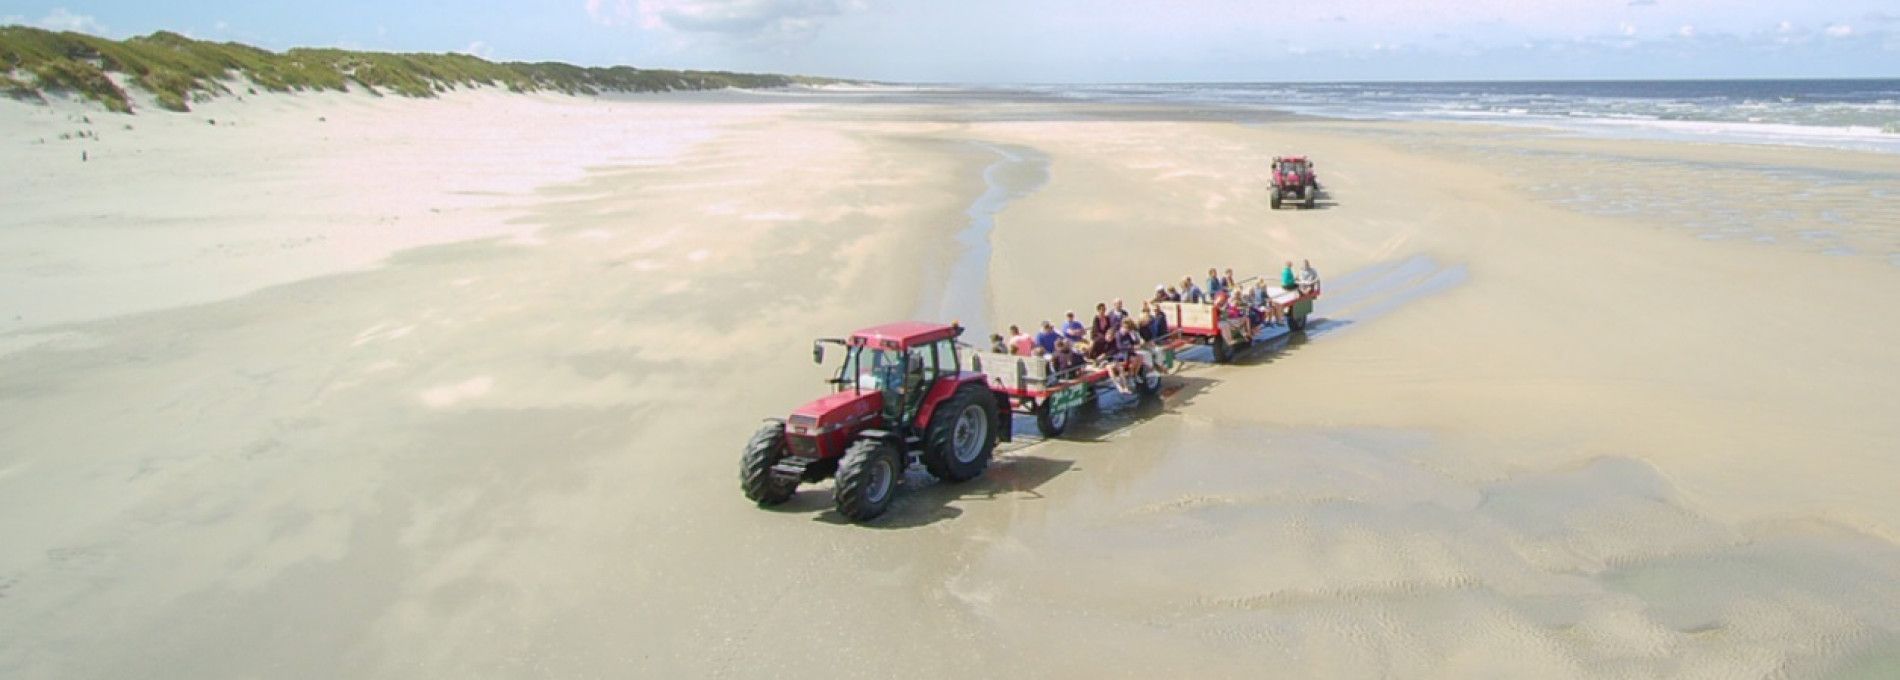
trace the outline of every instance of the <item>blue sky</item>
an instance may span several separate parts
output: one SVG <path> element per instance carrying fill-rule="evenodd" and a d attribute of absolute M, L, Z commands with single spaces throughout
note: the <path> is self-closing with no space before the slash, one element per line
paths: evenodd
<path fill-rule="evenodd" d="M 403 51 L 465 51 L 496 59 L 791 72 L 900 81 L 1060 82 L 1759 77 L 1900 77 L 1900 0 L 1272 0 L 1085 1 L 1081 0 L 469 0 L 282 2 L 207 0 L 169 3 L 134 0 L 31 2 L 0 0 L 0 23 L 23 23 L 123 37 L 167 28 L 205 39 L 234 40 L 271 48 L 327 46 Z"/>

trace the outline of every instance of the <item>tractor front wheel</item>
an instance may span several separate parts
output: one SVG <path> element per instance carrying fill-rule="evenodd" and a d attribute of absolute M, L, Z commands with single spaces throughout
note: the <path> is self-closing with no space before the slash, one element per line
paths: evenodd
<path fill-rule="evenodd" d="M 850 444 L 839 463 L 834 490 L 834 500 L 838 512 L 850 520 L 860 522 L 874 519 L 887 511 L 895 495 L 895 490 L 901 476 L 900 454 L 895 446 L 887 442 L 873 439 L 862 439 Z"/>
<path fill-rule="evenodd" d="M 794 493 L 797 485 L 796 481 L 786 482 L 775 478 L 770 470 L 786 455 L 784 424 L 780 423 L 767 423 L 759 429 L 749 441 L 742 456 L 741 477 L 741 487 L 746 497 L 761 506 L 771 506 L 781 504 L 790 499 Z"/>
<path fill-rule="evenodd" d="M 1272 188 L 1272 194 L 1270 200 L 1271 209 L 1278 210 L 1282 208 L 1282 200 L 1281 189 L 1277 186 Z"/>
<path fill-rule="evenodd" d="M 927 470 L 938 479 L 950 482 L 963 482 L 980 476 L 987 468 L 998 440 L 996 395 L 987 387 L 981 384 L 969 383 L 963 385 L 933 410 L 927 429 L 922 460 Z"/>

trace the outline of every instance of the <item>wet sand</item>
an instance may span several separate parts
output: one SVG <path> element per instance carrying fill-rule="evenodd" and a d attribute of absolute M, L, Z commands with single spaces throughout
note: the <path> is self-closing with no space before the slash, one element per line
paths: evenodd
<path fill-rule="evenodd" d="M 1900 323 L 1887 314 L 1900 272 L 1890 261 L 1892 157 L 1847 152 L 1573 139 L 1470 126 L 1320 121 L 1231 112 L 934 93 L 710 96 L 603 100 L 248 102 L 229 106 L 286 155 L 262 160 L 244 127 L 121 138 L 100 127 L 106 171 L 69 163 L 21 104 L 3 103 L 4 143 L 38 156 L 0 171 L 6 194 L 0 370 L 0 676 L 26 678 L 748 676 L 1297 677 L 1887 677 L 1900 668 L 1900 474 L 1890 396 L 1900 384 Z M 1159 403 L 1104 399 L 1061 442 L 1022 437 L 976 482 L 940 486 L 915 469 L 891 513 L 865 527 L 843 523 L 822 484 L 769 511 L 750 506 L 735 487 L 737 449 L 756 424 L 823 390 L 806 341 L 939 306 L 986 325 L 1031 324 L 1220 266 L 1258 275 L 1309 257 L 1327 278 L 1315 328 L 1221 365 L 1183 370 Z M 1763 172 L 1844 178 L 1747 227 L 1776 236 L 1834 225 L 1851 254 L 1789 238 L 1703 238 L 1727 207 L 1760 219 Z M 1312 154 L 1328 191 L 1318 211 L 1267 210 L 1262 166 L 1280 153 Z M 164 256 L 163 243 L 257 230 L 314 243 L 306 255 Z M 535 151 L 637 135 L 664 146 L 635 159 L 590 156 L 573 168 Z M 234 199 L 348 182 L 383 188 L 359 201 Z M 312 115 L 359 120 L 357 142 L 330 148 L 297 136 Z M 452 169 L 533 162 L 551 166 L 486 191 Z M 1584 184 L 1668 209 L 1617 212 L 1574 200 Z M 488 141 L 497 129 L 542 130 L 520 144 L 447 144 L 442 129 Z M 381 213 L 438 226 L 418 233 L 367 220 Z M 366 145 L 417 138 L 397 160 Z M 476 193 L 448 218 L 429 208 Z M 1599 173 L 1634 167 L 1640 183 Z"/>

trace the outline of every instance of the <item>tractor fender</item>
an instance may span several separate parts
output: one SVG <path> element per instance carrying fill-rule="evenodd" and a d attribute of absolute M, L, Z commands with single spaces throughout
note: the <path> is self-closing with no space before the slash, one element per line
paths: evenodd
<path fill-rule="evenodd" d="M 915 421 L 915 431 L 920 432 L 926 431 L 937 406 L 948 398 L 964 384 L 975 384 L 988 390 L 987 380 L 983 374 L 971 372 L 962 372 L 953 377 L 939 379 L 926 394 L 922 405 Z"/>

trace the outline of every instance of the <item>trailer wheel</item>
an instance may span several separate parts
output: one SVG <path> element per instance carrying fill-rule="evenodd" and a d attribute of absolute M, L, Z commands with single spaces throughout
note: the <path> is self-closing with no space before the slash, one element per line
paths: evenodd
<path fill-rule="evenodd" d="M 1226 340 L 1224 330 L 1216 328 L 1216 333 L 1212 343 L 1213 353 L 1216 363 L 1227 363 L 1232 357 L 1232 349 Z"/>
<path fill-rule="evenodd" d="M 795 491 L 797 483 L 780 481 L 772 476 L 771 469 L 785 456 L 784 423 L 767 423 L 748 441 L 742 457 L 741 474 L 741 487 L 746 497 L 761 506 L 771 506 L 781 504 L 790 499 Z"/>
<path fill-rule="evenodd" d="M 1159 394 L 1162 382 L 1161 373 L 1150 367 L 1142 374 L 1137 382 L 1137 389 L 1141 396 L 1151 397 Z"/>
<path fill-rule="evenodd" d="M 1035 411 L 1036 421 L 1038 430 L 1044 438 L 1049 439 L 1058 438 L 1066 431 L 1066 427 L 1073 414 L 1073 409 L 1065 409 L 1057 411 L 1051 409 L 1049 401 L 1045 400 Z"/>
<path fill-rule="evenodd" d="M 963 482 L 980 476 L 987 468 L 998 440 L 995 396 L 991 390 L 983 385 L 971 383 L 962 386 L 934 410 L 925 435 L 925 449 L 921 457 L 927 470 L 938 479 L 951 482 Z"/>
<path fill-rule="evenodd" d="M 834 500 L 838 512 L 853 521 L 863 522 L 878 517 L 889 508 L 903 470 L 897 448 L 887 442 L 874 439 L 860 439 L 849 446 L 839 464 L 834 492 Z"/>
<path fill-rule="evenodd" d="M 1307 317 L 1304 315 L 1288 315 L 1287 320 L 1289 330 L 1295 332 L 1304 332 L 1307 326 Z"/>

